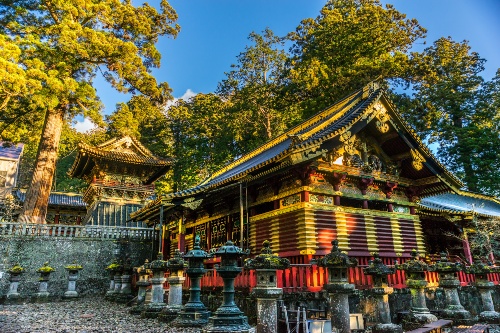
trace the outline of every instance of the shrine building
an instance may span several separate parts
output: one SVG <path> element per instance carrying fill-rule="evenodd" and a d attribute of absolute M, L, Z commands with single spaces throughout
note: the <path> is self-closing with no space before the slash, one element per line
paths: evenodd
<path fill-rule="evenodd" d="M 73 165 L 68 173 L 72 177 L 81 178 L 89 184 L 82 196 L 87 208 L 87 212 L 81 224 L 112 226 L 140 226 L 142 223 L 127 223 L 131 213 L 142 207 L 146 199 L 154 196 L 154 182 L 168 171 L 172 162 L 168 159 L 162 159 L 155 156 L 135 138 L 126 136 L 119 138 L 114 138 L 95 147 L 82 143 L 78 144 L 78 152 Z"/>
<path fill-rule="evenodd" d="M 468 258 L 465 224 L 470 214 L 467 210 L 467 202 L 482 201 L 490 208 L 488 218 L 500 218 L 500 204 L 496 199 L 461 191 L 463 184 L 441 164 L 402 117 L 386 93 L 374 83 L 348 96 L 251 152 L 230 163 L 193 188 L 159 197 L 131 215 L 133 220 L 151 225 L 160 225 L 165 229 L 163 248 L 167 256 L 177 248 L 184 252 L 192 248 L 194 235 L 199 234 L 204 249 L 217 248 L 230 238 L 240 247 L 249 248 L 252 254 L 257 254 L 264 240 L 269 240 L 275 253 L 290 259 L 293 265 L 309 263 L 311 259 L 326 255 L 331 249 L 331 239 L 338 238 L 340 248 L 363 263 L 367 263 L 372 253 L 377 252 L 389 263 L 407 258 L 413 249 L 429 254 L 442 250 L 463 258 Z M 443 236 L 448 232 L 455 234 L 460 238 Z M 91 178 L 97 171 L 85 173 Z"/>

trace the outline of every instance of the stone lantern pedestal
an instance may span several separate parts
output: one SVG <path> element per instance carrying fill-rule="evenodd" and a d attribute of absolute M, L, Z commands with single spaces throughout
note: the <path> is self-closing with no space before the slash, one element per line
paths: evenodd
<path fill-rule="evenodd" d="M 110 286 L 108 291 L 106 292 L 105 299 L 112 301 L 115 299 L 116 294 L 117 294 L 119 289 L 121 289 L 121 278 L 119 279 L 120 273 L 122 271 L 123 267 L 122 265 L 117 262 L 113 262 L 105 269 L 108 271 L 110 279 Z M 119 280 L 119 285 L 120 286 L 116 286 L 116 282 Z"/>
<path fill-rule="evenodd" d="M 124 269 L 120 278 L 121 278 L 121 287 L 119 291 L 118 295 L 116 295 L 116 301 L 123 304 L 127 303 L 133 299 L 132 292 L 131 284 L 132 270 L 130 259 L 127 259 L 127 260 L 124 266 Z"/>
<path fill-rule="evenodd" d="M 48 283 L 50 276 L 50 275 L 54 270 L 53 268 L 49 266 L 48 262 L 45 262 L 43 266 L 38 269 L 37 271 L 40 275 L 39 282 L 39 287 L 38 292 L 34 295 L 37 300 L 37 301 L 42 302 L 47 301 L 50 295 L 48 291 Z"/>
<path fill-rule="evenodd" d="M 430 313 L 430 312 L 426 305 L 425 290 L 428 283 L 425 278 L 425 271 L 429 271 L 427 264 L 420 260 L 418 252 L 414 249 L 412 252 L 412 259 L 400 265 L 397 265 L 397 269 L 405 270 L 406 276 L 406 286 L 410 289 L 411 297 L 410 321 L 412 321 L 423 325 L 432 322 L 437 321 L 437 317 Z"/>
<path fill-rule="evenodd" d="M 474 263 L 466 269 L 466 272 L 470 274 L 474 274 L 476 280 L 475 285 L 481 297 L 483 307 L 483 311 L 479 315 L 479 321 L 495 324 L 500 323 L 500 313 L 496 312 L 494 308 L 494 305 L 491 294 L 492 289 L 494 289 L 494 284 L 487 279 L 487 274 L 498 271 L 498 268 L 496 267 L 489 266 L 483 263 L 479 259 L 475 259 Z"/>
<path fill-rule="evenodd" d="M 149 280 L 150 271 L 144 267 L 150 263 L 146 258 L 145 264 L 141 266 L 136 268 L 136 270 L 139 276 L 139 280 L 135 283 L 138 287 L 138 293 L 137 298 L 136 305 L 132 307 L 129 311 L 129 313 L 134 314 L 141 314 L 145 309 L 145 305 L 146 293 L 147 287 L 151 285 L 151 283 Z"/>
<path fill-rule="evenodd" d="M 210 313 L 200 299 L 201 288 L 200 285 L 200 280 L 206 270 L 205 270 L 203 262 L 206 259 L 212 256 L 200 248 L 200 239 L 199 235 L 196 235 L 193 249 L 186 254 L 183 258 L 188 260 L 188 266 L 186 273 L 191 280 L 190 295 L 188 302 L 184 305 L 184 309 L 180 311 L 176 319 L 172 323 L 173 326 L 180 327 L 200 327 L 207 324 Z"/>
<path fill-rule="evenodd" d="M 8 270 L 9 275 L 10 273 L 9 282 L 10 282 L 9 289 L 6 295 L 6 299 L 10 302 L 10 301 L 14 301 L 14 302 L 20 298 L 20 294 L 18 292 L 18 288 L 21 277 L 21 275 L 24 271 L 24 270 L 18 263 Z"/>
<path fill-rule="evenodd" d="M 146 306 L 144 311 L 141 313 L 141 317 L 146 318 L 157 318 L 159 313 L 166 305 L 164 302 L 164 292 L 163 285 L 165 281 L 165 277 L 164 276 L 167 269 L 167 261 L 162 260 L 163 254 L 160 252 L 157 257 L 158 258 L 144 267 L 150 270 L 153 272 L 153 278 L 151 279 L 152 285 L 152 297 L 151 302 Z"/>
<path fill-rule="evenodd" d="M 174 320 L 183 308 L 182 303 L 182 285 L 185 280 L 183 273 L 185 262 L 182 257 L 183 253 L 176 249 L 173 257 L 167 261 L 168 268 L 170 275 L 167 280 L 169 284 L 168 305 L 163 309 L 159 315 L 159 320 L 165 322 L 170 322 Z"/>
<path fill-rule="evenodd" d="M 448 260 L 446 253 L 443 252 L 439 261 L 434 264 L 432 269 L 439 273 L 439 287 L 443 288 L 446 301 L 446 306 L 441 313 L 443 318 L 453 320 L 454 324 L 459 325 L 468 325 L 473 323 L 473 319 L 469 311 L 465 310 L 460 301 L 458 294 L 458 287 L 460 287 L 460 282 L 456 277 L 456 273 L 463 270 L 465 268 L 459 263 L 453 263 Z"/>
<path fill-rule="evenodd" d="M 215 255 L 221 257 L 221 264 L 217 271 L 222 278 L 224 283 L 223 292 L 223 303 L 215 312 L 213 316 L 209 317 L 208 324 L 202 328 L 202 333 L 222 333 L 226 332 L 239 333 L 254 331 L 248 323 L 247 317 L 240 310 L 237 306 L 234 300 L 235 293 L 234 286 L 234 281 L 237 275 L 241 273 L 242 268 L 237 266 L 238 258 L 247 253 L 240 248 L 235 246 L 231 241 L 227 241 L 225 245 L 221 247 L 216 251 Z"/>
<path fill-rule="evenodd" d="M 261 254 L 252 259 L 245 260 L 245 269 L 256 269 L 257 283 L 256 287 L 252 289 L 252 294 L 257 300 L 257 322 L 256 333 L 273 333 L 277 332 L 277 301 L 283 293 L 282 288 L 277 288 L 277 282 L 276 271 L 285 269 L 289 267 L 290 263 L 288 259 L 281 258 L 273 254 L 268 241 L 264 241 Z"/>
<path fill-rule="evenodd" d="M 324 289 L 329 293 L 331 314 L 331 319 L 332 329 L 336 328 L 339 333 L 350 333 L 350 322 L 348 296 L 354 289 L 354 285 L 349 283 L 348 282 L 348 268 L 357 266 L 357 260 L 349 258 L 346 254 L 339 250 L 338 245 L 338 240 L 334 239 L 332 242 L 332 251 L 324 257 L 317 260 L 318 266 L 325 267 L 328 271 L 328 283 L 324 285 Z"/>
<path fill-rule="evenodd" d="M 393 293 L 393 288 L 388 286 L 387 276 L 395 273 L 395 268 L 390 268 L 383 264 L 382 260 L 379 257 L 378 253 L 374 253 L 374 259 L 367 268 L 364 269 L 364 274 L 372 276 L 374 287 L 371 291 L 377 303 L 377 310 L 378 324 L 372 328 L 372 333 L 391 333 L 389 332 L 399 333 L 403 333 L 402 326 L 391 323 L 391 317 L 388 296 Z"/>
<path fill-rule="evenodd" d="M 82 268 L 82 266 L 75 264 L 65 267 L 65 268 L 68 272 L 68 288 L 66 292 L 64 293 L 63 298 L 68 299 L 74 298 L 78 298 L 78 293 L 76 290 L 76 282 L 78 278 L 79 272 Z"/>

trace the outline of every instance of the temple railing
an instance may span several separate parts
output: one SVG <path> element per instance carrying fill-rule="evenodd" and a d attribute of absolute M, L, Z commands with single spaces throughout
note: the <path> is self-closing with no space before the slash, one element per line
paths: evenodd
<path fill-rule="evenodd" d="M 0 236 L 25 237 L 39 237 L 62 238 L 72 238 L 127 239 L 137 239 L 146 240 L 157 239 L 157 232 L 152 228 L 109 226 L 80 225 L 46 224 L 31 224 L 11 222 L 0 222 Z"/>

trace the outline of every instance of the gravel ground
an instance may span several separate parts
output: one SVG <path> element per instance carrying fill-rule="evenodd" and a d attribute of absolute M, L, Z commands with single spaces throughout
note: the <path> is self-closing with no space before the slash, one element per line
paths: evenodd
<path fill-rule="evenodd" d="M 47 303 L 40 304 L 32 303 L 17 305 L 0 305 L 0 333 L 44 333 L 48 332 L 85 333 L 121 333 L 130 332 L 153 333 L 199 333 L 200 329 L 186 328 L 182 329 L 169 327 L 155 319 L 142 319 L 138 316 L 128 314 L 129 308 L 124 305 L 108 302 L 104 300 L 92 298 L 83 298 L 76 301 Z"/>

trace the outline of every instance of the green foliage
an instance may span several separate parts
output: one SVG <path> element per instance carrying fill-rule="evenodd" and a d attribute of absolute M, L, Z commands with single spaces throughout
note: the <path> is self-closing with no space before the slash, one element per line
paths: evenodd
<path fill-rule="evenodd" d="M 67 266 L 65 266 L 65 270 L 66 269 L 70 271 L 76 271 L 84 269 L 82 268 L 84 267 L 78 264 L 75 263 Z"/>
<path fill-rule="evenodd" d="M 54 272 L 55 270 L 54 268 L 50 267 L 48 262 L 45 262 L 42 267 L 38 268 L 37 271 L 37 272 L 47 274 Z"/>
<path fill-rule="evenodd" d="M 408 19 L 391 5 L 382 6 L 378 0 L 329 0 L 316 19 L 305 19 L 289 37 L 293 43 L 290 76 L 295 92 L 301 103 L 306 117 L 318 112 L 327 107 L 350 92 L 360 88 L 373 80 L 406 79 L 411 76 L 407 51 L 412 47 L 414 42 L 425 36 L 426 30 L 420 26 L 415 19 Z"/>
<path fill-rule="evenodd" d="M 235 130 L 235 140 L 242 152 L 247 152 L 261 145 L 270 139 L 280 134 L 300 118 L 293 108 L 284 111 L 285 106 L 289 105 L 289 99 L 286 93 L 286 63 L 288 56 L 283 50 L 284 41 L 267 28 L 260 34 L 253 32 L 248 37 L 252 45 L 246 47 L 244 51 L 237 56 L 237 64 L 232 65 L 233 70 L 225 74 L 226 78 L 219 84 L 218 92 L 229 104 L 229 110 L 238 121 L 232 123 Z"/>
<path fill-rule="evenodd" d="M 429 138 L 429 142 L 439 142 L 438 156 L 450 170 L 465 182 L 469 190 L 477 192 L 482 191 L 492 194 L 500 194 L 500 176 L 498 172 L 500 152 L 500 147 L 495 143 L 500 137 L 498 123 L 499 115 L 498 100 L 500 88 L 498 77 L 490 82 L 485 83 L 479 74 L 484 68 L 484 60 L 476 53 L 471 51 L 470 47 L 466 41 L 459 43 L 447 38 L 441 38 L 421 53 L 413 53 L 411 61 L 415 69 L 413 88 L 415 92 L 412 97 L 399 96 L 400 108 L 406 117 L 416 128 L 422 136 Z"/>
<path fill-rule="evenodd" d="M 173 142 L 172 152 L 175 159 L 173 174 L 173 190 L 182 190 L 199 183 L 226 163 L 232 161 L 237 153 L 234 137 L 234 129 L 233 125 L 235 120 L 227 108 L 227 104 L 219 96 L 212 94 L 199 94 L 187 101 L 179 100 L 176 104 L 170 107 L 168 111 L 169 124 Z"/>
<path fill-rule="evenodd" d="M 146 3 L 136 8 L 128 1 L 109 0 L 94 2 L 89 0 L 56 2 L 48 1 L 14 0 L 0 4 L 0 41 L 8 46 L 7 51 L 0 53 L 7 73 L 19 78 L 20 85 L 0 91 L 1 96 L 13 96 L 4 103 L 9 110 L 8 122 L 18 121 L 35 113 L 41 119 L 46 114 L 56 116 L 44 124 L 44 133 L 50 133 L 41 144 L 37 162 L 31 188 L 37 187 L 33 195 L 42 194 L 41 198 L 48 198 L 50 187 L 55 160 L 54 155 L 59 145 L 58 138 L 62 128 L 56 121 L 62 116 L 66 121 L 81 113 L 99 125 L 103 124 L 100 113 L 102 105 L 92 84 L 96 74 L 101 73 L 109 84 L 121 92 L 139 92 L 151 97 L 156 103 L 165 103 L 170 90 L 166 83 L 158 84 L 151 74 L 151 69 L 160 65 L 160 54 L 154 46 L 160 36 L 176 36 L 179 30 L 176 13 L 166 0 L 160 2 L 160 11 Z M 27 215 L 32 211 L 45 211 L 40 207 L 24 207 Z M 27 201 L 33 202 L 30 190 L 27 194 Z M 36 205 L 44 206 L 44 200 L 38 200 Z M 23 70 L 15 70 L 16 65 Z"/>

